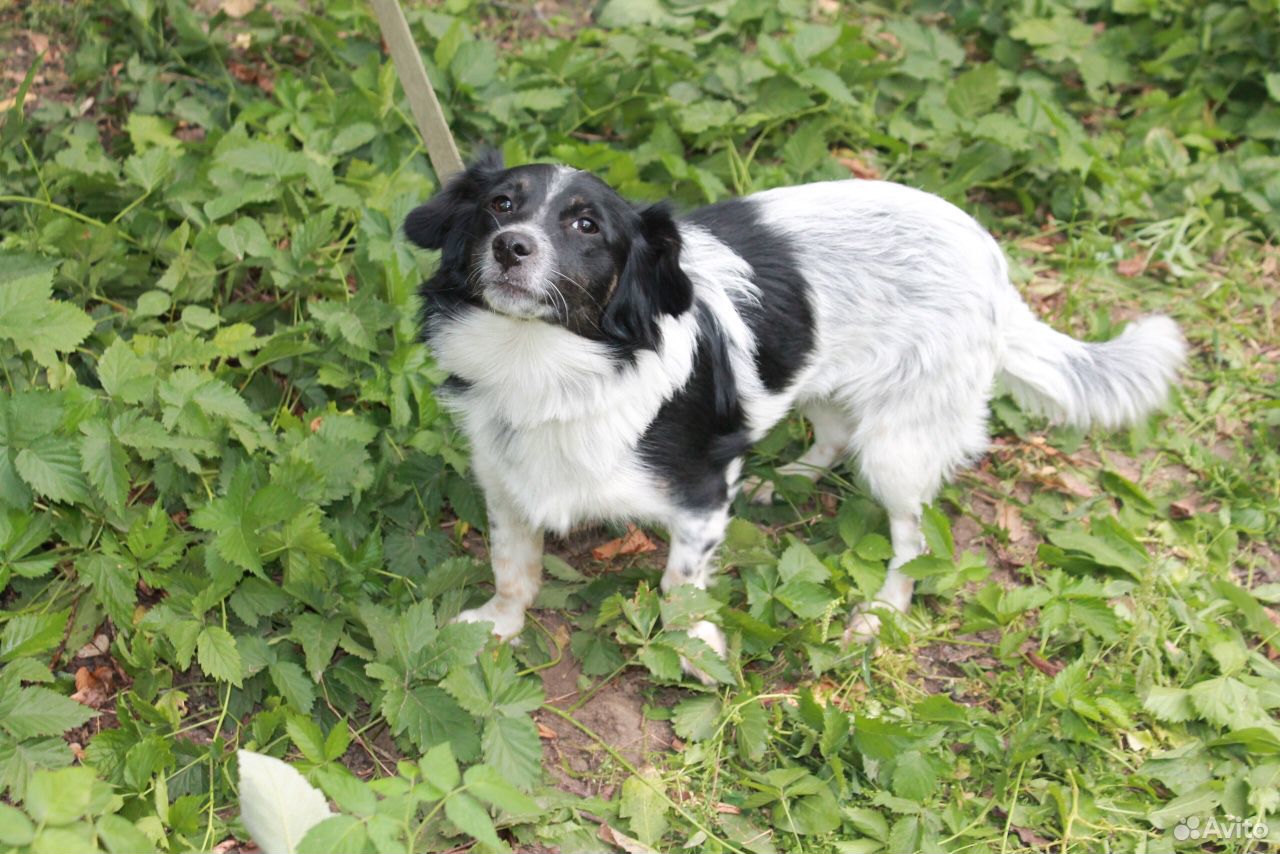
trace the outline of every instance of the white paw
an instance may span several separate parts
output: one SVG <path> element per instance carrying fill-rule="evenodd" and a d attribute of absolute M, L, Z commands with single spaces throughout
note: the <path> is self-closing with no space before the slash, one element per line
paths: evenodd
<path fill-rule="evenodd" d="M 862 605 L 855 610 L 850 618 L 843 636 L 843 640 L 846 645 L 868 643 L 878 635 L 882 623 L 878 616 L 866 610 L 867 605 Z"/>
<path fill-rule="evenodd" d="M 479 607 L 461 612 L 454 618 L 454 622 L 487 622 L 493 625 L 493 634 L 501 640 L 509 640 L 517 636 L 523 628 L 525 619 L 523 609 L 511 606 L 496 597 Z"/>
<path fill-rule="evenodd" d="M 757 505 L 769 505 L 773 503 L 774 497 L 774 486 L 772 482 L 763 480 L 754 476 L 744 478 L 742 485 L 742 493 L 747 495 L 750 503 Z"/>
<path fill-rule="evenodd" d="M 704 620 L 696 623 L 686 631 L 689 636 L 701 639 L 709 645 L 721 659 L 727 659 L 727 644 L 723 631 L 713 623 Z M 719 681 L 702 671 L 682 657 L 681 664 L 684 671 L 698 680 L 706 686 L 715 686 Z"/>

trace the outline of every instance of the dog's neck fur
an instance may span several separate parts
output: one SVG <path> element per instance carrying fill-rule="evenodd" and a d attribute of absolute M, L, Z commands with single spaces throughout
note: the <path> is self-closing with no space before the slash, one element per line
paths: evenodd
<path fill-rule="evenodd" d="M 625 361 L 606 344 L 581 337 L 560 326 L 502 315 L 477 306 L 467 308 L 430 332 L 431 345 L 439 366 L 471 386 L 456 403 L 463 409 L 479 408 L 517 429 L 596 418 L 618 419 L 632 424 L 637 438 L 663 404 L 682 388 L 691 375 L 697 344 L 697 308 L 674 317 L 665 315 L 660 322 L 661 340 L 656 350 L 638 349 Z M 689 256 L 703 263 L 684 266 L 695 288 L 695 303 L 722 325 L 732 350 L 749 360 L 755 345 L 731 302 L 758 298 L 744 262 L 702 229 L 686 226 L 681 228 Z"/>

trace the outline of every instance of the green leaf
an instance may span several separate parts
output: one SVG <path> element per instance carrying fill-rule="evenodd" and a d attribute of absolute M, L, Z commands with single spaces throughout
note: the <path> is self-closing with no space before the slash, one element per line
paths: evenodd
<path fill-rule="evenodd" d="M 70 608 L 43 614 L 20 614 L 9 619 L 0 633 L 0 662 L 8 662 L 26 656 L 35 656 L 52 649 L 60 643 L 66 630 L 70 616 Z"/>
<path fill-rule="evenodd" d="M 51 500 L 70 504 L 87 502 L 89 498 L 87 484 L 81 470 L 81 458 L 76 443 L 69 439 L 53 436 L 44 436 L 34 441 L 15 456 L 14 463 L 19 475 L 35 492 Z"/>
<path fill-rule="evenodd" d="M 623 782 L 619 807 L 619 816 L 628 819 L 633 834 L 646 844 L 652 846 L 658 843 L 668 828 L 667 813 L 668 803 L 661 793 L 665 788 L 657 771 L 651 767 L 640 771 L 643 777 L 634 775 Z"/>
<path fill-rule="evenodd" d="M 894 765 L 892 780 L 894 794 L 912 801 L 925 801 L 933 792 L 937 783 L 937 774 L 928 758 L 916 750 L 909 750 L 898 757 Z"/>
<path fill-rule="evenodd" d="M 286 731 L 296 747 L 300 750 L 307 760 L 316 764 L 322 764 L 326 759 L 326 754 L 324 738 L 318 723 L 301 715 L 291 715 L 286 722 Z"/>
<path fill-rule="evenodd" d="M 747 702 L 736 706 L 738 718 L 736 722 L 736 742 L 739 753 L 744 759 L 753 764 L 761 763 L 769 746 L 769 716 L 759 699 L 754 698 Z"/>
<path fill-rule="evenodd" d="M 394 684 L 387 686 L 381 709 L 391 725 L 393 735 L 405 734 L 417 747 L 424 749 L 445 742 L 451 743 L 455 756 L 464 761 L 472 760 L 480 754 L 480 739 L 475 722 L 449 695 L 436 686 L 424 685 L 409 689 Z"/>
<path fill-rule="evenodd" d="M 541 778 L 541 743 L 536 727 L 531 719 L 525 716 L 515 717 L 500 716 L 489 720 L 485 725 L 482 741 L 484 761 L 496 769 L 515 786 L 529 791 Z"/>
<path fill-rule="evenodd" d="M 443 792 L 448 792 L 457 787 L 462 780 L 450 746 L 448 742 L 442 742 L 429 749 L 419 761 L 419 766 L 424 778 L 433 785 Z"/>
<path fill-rule="evenodd" d="M 975 119 L 993 109 L 999 101 L 1000 93 L 996 63 L 988 62 L 973 67 L 958 75 L 946 92 L 947 104 L 960 116 L 967 119 Z"/>
<path fill-rule="evenodd" d="M 41 770 L 33 774 L 27 790 L 25 804 L 26 810 L 37 823 L 55 825 L 67 824 L 89 813 L 103 785 L 94 779 L 93 771 L 85 767 L 63 768 L 55 771 Z M 110 797 L 109 786 L 107 792 Z"/>
<path fill-rule="evenodd" d="M 1189 691 L 1191 702 L 1195 709 L 1203 719 L 1217 726 L 1229 729 L 1238 729 L 1251 726 L 1262 716 L 1257 692 L 1233 677 L 1222 676 L 1195 684 Z"/>
<path fill-rule="evenodd" d="M 479 850 L 505 852 L 510 849 L 497 837 L 492 821 L 484 807 L 474 798 L 462 791 L 451 795 L 445 802 L 445 814 L 452 823 L 479 843 Z"/>
<path fill-rule="evenodd" d="M 197 641 L 197 659 L 202 670 L 208 675 L 216 679 L 229 682 L 239 688 L 242 680 L 242 668 L 241 659 L 235 640 L 229 632 L 219 626 L 209 625 L 200 630 Z"/>
<path fill-rule="evenodd" d="M 368 850 L 368 835 L 364 823 L 358 819 L 347 815 L 331 815 L 312 826 L 304 833 L 297 844 L 296 851 L 318 854 L 346 854 Z"/>
<path fill-rule="evenodd" d="M 273 683 L 282 696 L 291 706 L 304 714 L 310 713 L 316 699 L 315 686 L 299 664 L 287 661 L 279 661 L 268 664 L 268 671 Z"/>
<path fill-rule="evenodd" d="M 87 582 L 119 630 L 127 631 L 132 627 L 137 600 L 137 574 L 135 569 L 117 555 L 101 553 L 83 555 L 76 563 L 76 570 L 82 581 Z"/>
<path fill-rule="evenodd" d="M 235 472 L 224 496 L 215 499 L 190 515 L 190 523 L 198 528 L 213 533 L 214 549 L 225 559 L 245 569 L 262 573 L 262 564 L 259 554 L 261 541 L 257 531 L 257 522 L 247 512 L 252 492 L 253 470 L 247 465 L 243 465 Z"/>
<path fill-rule="evenodd" d="M 514 786 L 511 781 L 498 768 L 487 765 L 476 765 L 467 769 L 464 779 L 467 789 L 479 798 L 511 814 L 519 815 L 536 816 L 541 812 L 541 806 Z"/>
<path fill-rule="evenodd" d="M 851 106 L 857 103 L 847 84 L 834 72 L 829 69 L 818 67 L 805 68 L 795 78 L 802 83 L 817 89 L 837 103 Z"/>
<path fill-rule="evenodd" d="M 344 622 L 339 619 L 326 619 L 317 614 L 308 612 L 294 618 L 290 635 L 302 647 L 306 660 L 307 671 L 314 682 L 319 683 L 330 663 L 339 641 Z"/>
<path fill-rule="evenodd" d="M 123 512 L 130 482 L 127 470 L 127 455 L 105 420 L 95 419 L 79 425 L 85 437 L 80 447 L 82 468 L 89 481 L 110 508 L 119 513 Z"/>
<path fill-rule="evenodd" d="M 777 588 L 774 593 L 775 598 L 800 618 L 810 620 L 822 616 L 835 598 L 825 586 L 807 581 L 793 580 Z"/>
<path fill-rule="evenodd" d="M 97 715 L 92 709 L 40 685 L 11 689 L 0 697 L 0 727 L 19 739 L 57 735 L 75 727 L 80 726 Z"/>
<path fill-rule="evenodd" d="M 672 726 L 677 735 L 689 741 L 700 741 L 710 738 L 715 734 L 723 706 L 719 696 L 710 695 L 695 697 L 681 701 L 674 707 L 672 715 Z"/>
<path fill-rule="evenodd" d="M 35 827 L 29 819 L 19 810 L 8 804 L 0 803 L 0 843 L 6 846 L 19 847 L 28 845 L 34 837 Z"/>

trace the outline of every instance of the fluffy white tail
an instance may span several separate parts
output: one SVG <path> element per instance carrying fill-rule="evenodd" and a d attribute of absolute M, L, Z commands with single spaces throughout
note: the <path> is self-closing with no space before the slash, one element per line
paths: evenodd
<path fill-rule="evenodd" d="M 1021 301 L 1008 317 L 1001 377 L 1023 409 L 1046 415 L 1056 422 L 1083 427 L 1095 424 L 1110 428 L 1135 423 L 1165 403 L 1169 386 L 1185 360 L 1186 346 L 1178 326 L 1167 316 L 1154 315 L 1131 322 L 1117 338 L 1101 343 L 1084 343 L 1054 330 L 1037 319 Z"/>

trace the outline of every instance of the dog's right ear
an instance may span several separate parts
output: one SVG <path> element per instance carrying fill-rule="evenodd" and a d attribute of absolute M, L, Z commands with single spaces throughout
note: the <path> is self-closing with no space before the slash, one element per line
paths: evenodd
<path fill-rule="evenodd" d="M 424 249 L 444 249 L 450 235 L 458 226 L 463 225 L 481 196 L 504 169 L 502 154 L 492 148 L 481 152 L 464 171 L 450 178 L 441 191 L 429 201 L 415 209 L 405 218 L 404 231 L 409 240 Z"/>

